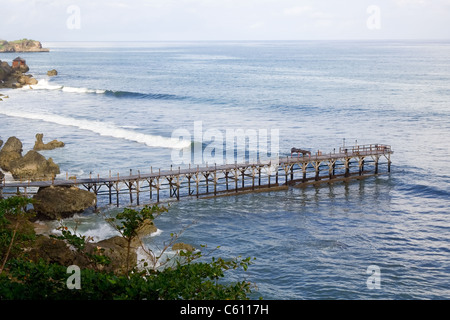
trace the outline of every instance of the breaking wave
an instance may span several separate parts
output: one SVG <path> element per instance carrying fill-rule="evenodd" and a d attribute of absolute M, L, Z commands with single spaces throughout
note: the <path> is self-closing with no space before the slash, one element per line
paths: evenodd
<path fill-rule="evenodd" d="M 187 99 L 187 97 L 177 96 L 179 95 L 156 93 L 144 93 L 125 91 L 119 91 L 99 89 L 93 89 L 81 87 L 73 87 L 55 84 L 52 84 L 46 79 L 39 80 L 37 85 L 26 86 L 22 89 L 27 89 L 42 90 L 58 90 L 63 92 L 74 93 L 104 94 L 104 95 L 117 98 L 145 99 L 158 100 L 182 100 Z"/>
<path fill-rule="evenodd" d="M 76 127 L 80 129 L 90 131 L 99 135 L 128 140 L 146 145 L 150 147 L 158 147 L 176 149 L 183 149 L 191 146 L 191 141 L 146 134 L 123 128 L 113 124 L 100 121 L 92 120 L 80 119 L 52 114 L 42 114 L 11 110 L 0 109 L 0 114 L 8 116 L 34 120 L 38 120 L 57 124 L 59 125 Z"/>

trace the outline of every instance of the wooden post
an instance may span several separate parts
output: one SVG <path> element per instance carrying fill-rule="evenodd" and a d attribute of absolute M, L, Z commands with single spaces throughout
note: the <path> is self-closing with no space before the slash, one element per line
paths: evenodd
<path fill-rule="evenodd" d="M 188 182 L 188 195 L 191 196 L 191 177 L 193 177 L 189 174 L 188 176 L 187 174 Z"/>
<path fill-rule="evenodd" d="M 350 176 L 350 158 L 345 158 L 345 175 L 343 176 L 348 177 Z"/>
<path fill-rule="evenodd" d="M 149 181 L 148 180 L 149 184 L 149 188 L 150 200 L 152 200 L 152 188 L 153 180 L 151 177 Z"/>
<path fill-rule="evenodd" d="M 255 166 L 252 166 L 252 190 L 256 189 L 255 188 L 255 177 L 256 171 L 255 173 L 256 169 Z"/>
<path fill-rule="evenodd" d="M 309 163 L 307 162 L 303 162 L 302 165 L 302 174 L 303 172 L 302 182 L 305 183 L 307 179 L 307 175 L 306 170 Z"/>
<path fill-rule="evenodd" d="M 140 204 L 140 199 L 139 195 L 140 191 L 140 180 L 137 180 L 136 183 L 136 200 L 138 207 Z"/>
<path fill-rule="evenodd" d="M 258 166 L 258 186 L 261 186 L 261 166 Z"/>
<path fill-rule="evenodd" d="M 118 175 L 118 179 L 116 183 L 116 206 L 119 207 L 119 173 Z"/>
<path fill-rule="evenodd" d="M 111 181 L 108 182 L 109 196 L 109 205 L 113 204 L 112 203 L 112 185 Z"/>
<path fill-rule="evenodd" d="M 160 201 L 160 185 L 159 181 L 160 177 L 156 178 L 157 180 L 157 185 L 156 183 L 157 191 L 157 203 L 161 202 Z"/>
<path fill-rule="evenodd" d="M 175 193 L 176 191 L 176 196 L 178 201 L 180 200 L 180 196 L 179 192 L 180 188 L 180 174 L 178 174 L 177 177 L 176 188 Z M 180 168 L 179 171 L 180 173 Z"/>
<path fill-rule="evenodd" d="M 388 160 L 388 173 L 392 172 L 391 171 L 391 164 L 390 155 L 389 153 L 387 158 Z"/>
<path fill-rule="evenodd" d="M 313 165 L 315 169 L 315 181 L 319 181 L 320 180 L 319 176 L 320 172 L 320 166 L 321 162 L 320 161 L 316 161 Z"/>
<path fill-rule="evenodd" d="M 217 169 L 215 169 L 214 174 L 214 195 L 217 195 Z"/>
<path fill-rule="evenodd" d="M 133 182 L 131 181 L 129 181 L 129 182 L 125 184 L 128 186 L 129 190 L 130 202 L 133 203 L 132 190 L 132 186 Z"/>
<path fill-rule="evenodd" d="M 229 172 L 227 169 L 225 172 L 226 185 L 226 189 L 228 192 L 229 188 L 228 183 L 228 178 Z"/>

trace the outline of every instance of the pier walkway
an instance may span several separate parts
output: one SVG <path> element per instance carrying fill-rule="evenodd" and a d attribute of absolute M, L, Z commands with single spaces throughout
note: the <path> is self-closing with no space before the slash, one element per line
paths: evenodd
<path fill-rule="evenodd" d="M 0 185 L 0 198 L 19 193 L 31 196 L 41 188 L 53 186 L 73 186 L 96 193 L 98 206 L 110 205 L 121 206 L 137 205 L 180 200 L 182 198 L 198 198 L 213 197 L 252 192 L 258 192 L 289 188 L 290 186 L 299 187 L 314 183 L 330 182 L 373 175 L 391 171 L 391 146 L 379 144 L 343 147 L 330 153 L 305 154 L 301 153 L 266 161 L 248 162 L 220 165 L 207 165 L 166 170 L 141 174 L 132 174 L 125 176 L 115 176 L 101 177 L 54 179 L 50 181 L 3 181 Z"/>

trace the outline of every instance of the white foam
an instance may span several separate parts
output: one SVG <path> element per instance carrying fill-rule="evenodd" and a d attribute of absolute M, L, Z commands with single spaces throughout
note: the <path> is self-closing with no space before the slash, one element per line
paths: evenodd
<path fill-rule="evenodd" d="M 21 89 L 27 90 L 26 89 L 43 90 L 60 90 L 64 87 L 61 85 L 51 85 L 48 80 L 44 79 L 40 79 L 42 80 L 38 80 L 38 84 L 29 86 L 25 86 Z"/>
<path fill-rule="evenodd" d="M 105 136 L 132 141 L 146 145 L 150 147 L 158 147 L 176 149 L 182 149 L 190 147 L 191 141 L 177 139 L 160 136 L 145 134 L 122 128 L 113 124 L 100 121 L 96 121 L 83 119 L 78 119 L 52 114 L 43 114 L 12 110 L 2 109 L 1 108 L 0 113 L 7 116 L 43 121 L 57 124 L 65 126 L 73 126 L 83 130 L 91 131 L 100 135 Z"/>
<path fill-rule="evenodd" d="M 21 89 L 27 90 L 31 89 L 36 90 L 59 90 L 64 92 L 75 93 L 91 93 L 102 94 L 106 92 L 106 90 L 95 89 L 72 87 L 60 85 L 53 85 L 46 79 L 40 79 L 39 81 L 38 79 L 38 84 L 29 86 L 25 86 Z"/>

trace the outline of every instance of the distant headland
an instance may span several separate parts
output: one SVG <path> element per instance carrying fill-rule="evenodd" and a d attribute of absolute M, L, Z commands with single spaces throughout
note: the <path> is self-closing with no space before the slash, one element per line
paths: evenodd
<path fill-rule="evenodd" d="M 41 42 L 35 40 L 25 39 L 20 39 L 22 40 L 8 41 L 4 40 L 0 40 L 0 53 L 7 52 L 49 52 L 49 49 L 45 48 L 42 48 L 42 46 Z"/>

